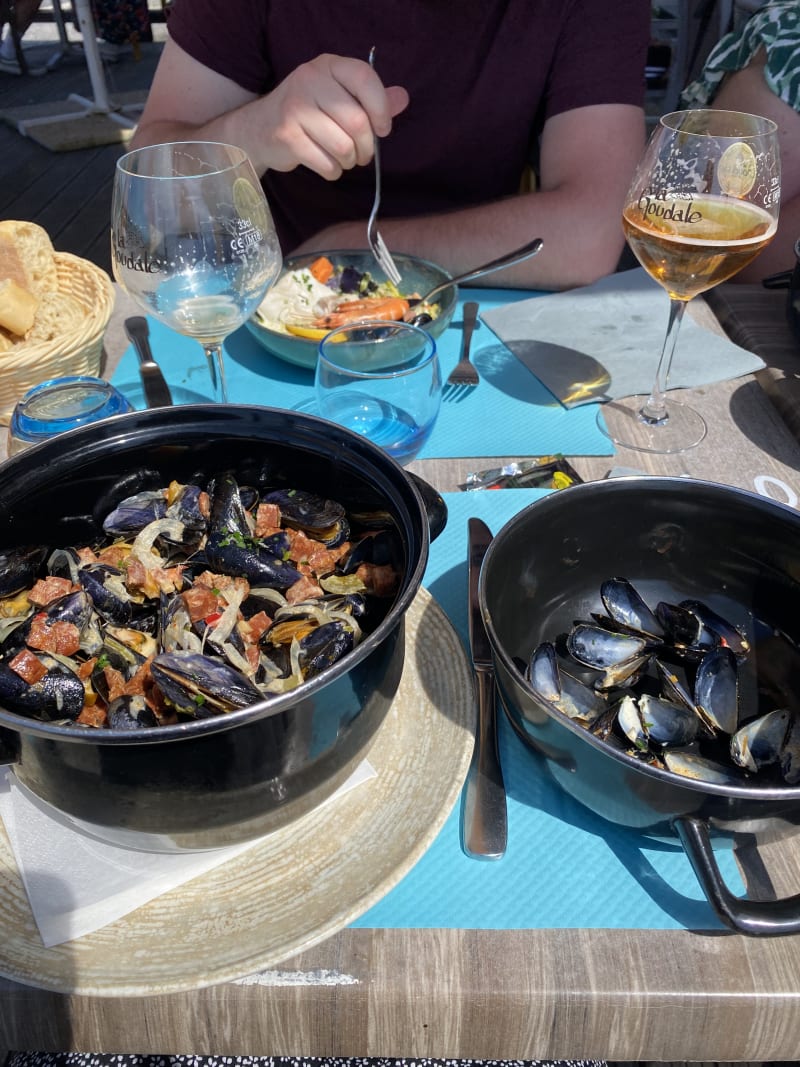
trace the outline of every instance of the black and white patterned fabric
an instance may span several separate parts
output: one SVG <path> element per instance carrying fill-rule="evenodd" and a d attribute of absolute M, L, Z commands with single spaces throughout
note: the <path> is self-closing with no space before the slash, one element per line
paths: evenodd
<path fill-rule="evenodd" d="M 50 1053 L 31 1051 L 16 1051 L 7 1056 L 4 1067 L 607 1067 L 605 1060 L 491 1060 L 363 1057 L 357 1058 L 230 1056 L 109 1054 L 68 1052 Z"/>

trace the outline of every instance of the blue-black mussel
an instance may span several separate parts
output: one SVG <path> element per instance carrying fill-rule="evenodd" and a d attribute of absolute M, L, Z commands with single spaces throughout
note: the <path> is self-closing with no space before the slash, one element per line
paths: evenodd
<path fill-rule="evenodd" d="M 570 630 L 536 646 L 522 672 L 538 702 L 563 714 L 604 741 L 644 761 L 694 779 L 728 785 L 754 783 L 799 785 L 800 781 L 800 711 L 785 690 L 776 692 L 758 663 L 754 645 L 769 641 L 771 654 L 799 655 L 791 639 L 754 618 L 729 621 L 700 600 L 688 598 L 648 605 L 629 578 L 611 578 L 602 584 L 599 596 L 605 611 L 574 622 Z"/>
<path fill-rule="evenodd" d="M 0 705 L 24 716 L 119 730 L 138 730 L 226 713 L 297 688 L 345 656 L 384 615 L 398 586 L 403 564 L 398 534 L 388 514 L 348 515 L 343 505 L 303 490 L 240 485 L 226 473 L 207 485 L 173 483 L 158 490 L 137 490 L 115 501 L 99 519 L 103 530 L 92 544 L 56 547 L 28 546 L 0 553 L 3 575 L 0 585 Z"/>

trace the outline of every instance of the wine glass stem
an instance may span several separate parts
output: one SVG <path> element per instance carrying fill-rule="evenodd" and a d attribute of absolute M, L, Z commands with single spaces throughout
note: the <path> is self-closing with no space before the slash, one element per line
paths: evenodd
<path fill-rule="evenodd" d="M 219 342 L 214 344 L 203 344 L 207 359 L 212 383 L 213 398 L 217 403 L 228 403 L 227 390 L 224 367 L 222 346 Z"/>
<path fill-rule="evenodd" d="M 665 396 L 667 390 L 671 366 L 680 326 L 687 301 L 671 298 L 668 326 L 660 357 L 652 392 L 640 411 L 640 417 L 649 424 L 657 424 L 665 422 L 668 417 Z"/>

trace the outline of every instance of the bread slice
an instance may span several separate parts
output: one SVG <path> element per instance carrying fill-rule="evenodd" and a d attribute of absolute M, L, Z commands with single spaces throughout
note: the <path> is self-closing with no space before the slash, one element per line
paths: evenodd
<path fill-rule="evenodd" d="M 0 221 L 0 280 L 10 279 L 37 297 L 58 289 L 58 276 L 54 256 L 54 249 L 46 230 L 34 223 L 14 220 Z"/>
<path fill-rule="evenodd" d="M 58 292 L 46 292 L 41 297 L 32 326 L 26 335 L 26 341 L 51 341 L 80 328 L 87 318 L 87 312 L 83 304 L 76 298 L 69 294 Z"/>
<path fill-rule="evenodd" d="M 24 336 L 33 325 L 36 312 L 40 302 L 39 298 L 20 286 L 12 278 L 0 279 L 0 326 L 19 336 Z"/>

